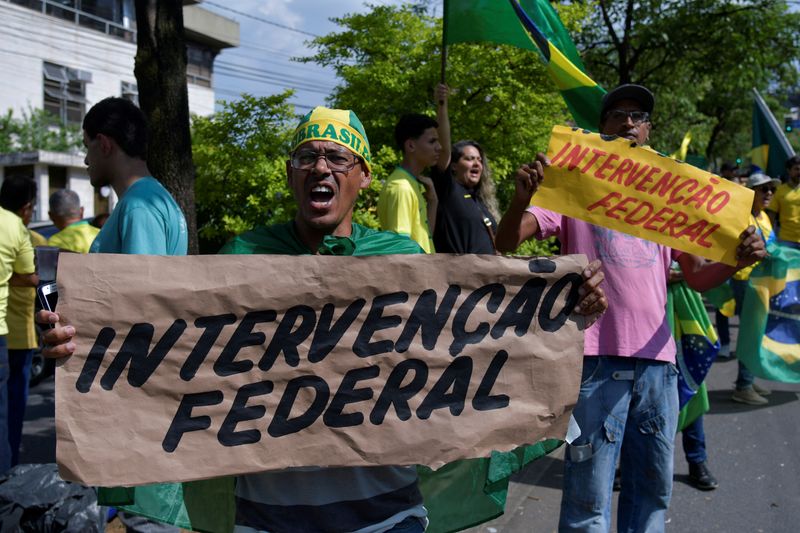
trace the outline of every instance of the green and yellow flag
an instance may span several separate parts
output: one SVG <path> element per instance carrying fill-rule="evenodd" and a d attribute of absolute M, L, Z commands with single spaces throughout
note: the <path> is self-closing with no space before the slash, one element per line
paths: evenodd
<path fill-rule="evenodd" d="M 561 93 L 577 125 L 596 132 L 599 124 L 602 98 L 606 91 L 586 75 L 584 66 L 574 44 L 556 12 L 547 0 L 444 0 L 444 42 L 448 44 L 463 42 L 491 42 L 516 46 L 525 49 L 539 51 L 547 66 L 547 72 Z"/>
<path fill-rule="evenodd" d="M 757 90 L 753 89 L 754 102 L 752 128 L 752 148 L 750 155 L 752 163 L 758 166 L 768 175 L 772 177 L 777 177 L 783 174 L 786 160 L 793 155 L 794 151 L 779 124 L 767 105 Z"/>
<path fill-rule="evenodd" d="M 736 357 L 757 377 L 789 383 L 800 383 L 800 250 L 771 243 L 767 248 L 769 255 L 752 271 L 745 292 L 740 318 L 740 328 L 737 340 Z"/>

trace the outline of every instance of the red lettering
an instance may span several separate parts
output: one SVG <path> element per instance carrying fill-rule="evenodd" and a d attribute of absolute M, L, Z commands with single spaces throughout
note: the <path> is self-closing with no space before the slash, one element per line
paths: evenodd
<path fill-rule="evenodd" d="M 607 152 L 600 150 L 596 149 L 592 149 L 593 155 L 585 166 L 580 169 L 580 173 L 586 173 L 597 160 L 599 157 L 607 155 Z"/>
<path fill-rule="evenodd" d="M 650 204 L 650 203 L 643 201 L 631 212 L 624 218 L 625 222 L 631 225 L 637 225 L 641 223 L 648 218 L 655 208 Z M 637 220 L 634 218 L 643 208 L 647 208 L 648 210 L 642 217 Z"/>
<path fill-rule="evenodd" d="M 683 230 L 675 236 L 679 238 L 687 236 L 691 242 L 694 242 L 708 225 L 708 223 L 704 220 L 700 220 L 683 229 Z"/>
<path fill-rule="evenodd" d="M 721 191 L 712 197 L 709 201 L 707 205 L 707 211 L 712 214 L 716 214 L 718 212 L 727 205 L 730 199 L 730 194 L 725 191 Z M 717 206 L 713 205 L 719 200 L 720 204 Z"/>
<path fill-rule="evenodd" d="M 705 240 L 707 238 L 717 230 L 721 226 L 718 224 L 714 224 L 704 233 L 697 240 L 697 244 L 698 244 L 707 248 L 711 248 L 713 244 Z"/>
<path fill-rule="evenodd" d="M 622 175 L 633 167 L 633 160 L 625 158 L 627 159 L 622 160 L 617 168 L 611 175 L 608 179 L 609 182 L 613 182 L 616 178 L 619 185 L 623 184 Z"/>
<path fill-rule="evenodd" d="M 620 215 L 616 215 L 617 212 L 627 213 L 628 211 L 625 205 L 632 201 L 636 201 L 636 197 L 628 197 L 622 201 L 612 208 L 606 212 L 606 216 L 613 219 L 619 219 Z"/>
<path fill-rule="evenodd" d="M 667 207 L 662 208 L 646 222 L 643 226 L 643 228 L 653 231 L 658 231 L 659 229 L 656 225 L 666 220 L 666 216 L 674 212 L 672 209 Z"/>
<path fill-rule="evenodd" d="M 627 187 L 631 185 L 635 181 L 644 173 L 650 168 L 649 165 L 645 165 L 640 168 L 640 164 L 636 163 L 629 173 L 625 181 L 624 185 Z"/>
<path fill-rule="evenodd" d="M 674 185 L 677 180 L 680 179 L 680 175 L 675 175 L 673 176 L 671 172 L 666 172 L 661 178 L 654 186 L 650 189 L 649 194 L 654 194 L 657 190 L 659 197 L 663 197 Z"/>
<path fill-rule="evenodd" d="M 573 170 L 580 164 L 581 160 L 585 157 L 589 150 L 589 148 L 584 148 L 579 145 L 575 145 L 572 149 L 563 159 L 558 166 L 562 167 L 566 164 L 568 164 L 568 169 L 569 171 Z"/>
<path fill-rule="evenodd" d="M 641 181 L 637 185 L 635 188 L 638 191 L 643 192 L 647 192 L 645 186 L 653 181 L 655 174 L 661 173 L 661 169 L 657 167 L 653 167 Z M 650 193 L 652 194 L 652 190 Z"/>
<path fill-rule="evenodd" d="M 675 237 L 676 235 L 674 231 L 684 225 L 688 219 L 688 216 L 684 213 L 679 211 L 674 213 L 672 217 L 659 229 L 659 233 L 665 233 L 669 229 L 669 235 Z"/>
<path fill-rule="evenodd" d="M 607 179 L 603 173 L 604 171 L 612 168 L 612 164 L 615 160 L 619 159 L 619 155 L 611 153 L 607 158 L 595 172 L 594 177 L 602 180 Z"/>
<path fill-rule="evenodd" d="M 551 160 L 551 164 L 555 164 L 564 154 L 571 146 L 571 142 L 567 142 L 561 149 Z"/>
<path fill-rule="evenodd" d="M 684 206 L 688 206 L 689 204 L 694 203 L 696 209 L 700 209 L 709 196 L 713 192 L 713 188 L 709 185 L 706 185 L 699 190 L 683 203 Z"/>
<path fill-rule="evenodd" d="M 611 192 L 602 199 L 587 207 L 587 211 L 591 211 L 596 208 L 601 206 L 604 207 L 611 207 L 611 198 L 620 198 L 623 196 L 617 192 Z"/>
<path fill-rule="evenodd" d="M 680 202 L 684 200 L 685 196 L 676 197 L 677 193 L 679 193 L 682 189 L 687 188 L 687 193 L 691 193 L 696 189 L 699 184 L 696 180 L 692 179 L 688 179 L 683 182 L 675 187 L 671 192 L 667 205 Z M 691 189 L 686 187 L 691 184 Z"/>

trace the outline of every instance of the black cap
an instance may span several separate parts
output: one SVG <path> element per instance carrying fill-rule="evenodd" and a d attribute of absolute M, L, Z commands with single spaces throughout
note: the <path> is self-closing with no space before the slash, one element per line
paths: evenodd
<path fill-rule="evenodd" d="M 614 104 L 622 100 L 633 100 L 639 103 L 643 111 L 651 114 L 654 108 L 655 99 L 652 93 L 646 88 L 642 86 L 634 84 L 625 84 L 617 87 L 608 93 L 603 97 L 602 104 L 601 119 Z"/>

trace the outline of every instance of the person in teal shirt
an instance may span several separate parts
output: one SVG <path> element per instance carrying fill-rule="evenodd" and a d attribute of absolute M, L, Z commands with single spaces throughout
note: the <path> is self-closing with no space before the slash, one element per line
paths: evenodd
<path fill-rule="evenodd" d="M 147 255 L 186 255 L 188 246 L 188 234 L 184 215 L 168 191 L 153 177 L 146 164 L 147 142 L 147 124 L 143 112 L 131 102 L 122 98 L 110 97 L 99 102 L 89 110 L 83 121 L 83 136 L 87 154 L 85 160 L 92 185 L 96 187 L 111 186 L 120 200 L 90 247 L 90 253 L 142 254 Z M 154 522 L 141 516 L 120 512 L 119 517 L 130 531 L 146 530 L 151 533 L 178 533 L 178 528 Z M 108 504 L 114 503 L 120 493 L 127 495 L 128 491 L 151 490 L 148 486 L 134 489 L 114 488 L 98 488 L 98 498 Z"/>
<path fill-rule="evenodd" d="M 111 97 L 103 100 L 90 109 L 83 121 L 84 144 L 87 152 L 85 161 L 93 187 L 111 186 L 120 200 L 91 246 L 90 253 L 108 253 L 166 255 L 186 255 L 188 246 L 188 236 L 185 218 L 178 205 L 166 189 L 151 175 L 146 162 L 147 141 L 146 134 L 146 122 L 143 112 L 132 103 L 122 98 Z"/>

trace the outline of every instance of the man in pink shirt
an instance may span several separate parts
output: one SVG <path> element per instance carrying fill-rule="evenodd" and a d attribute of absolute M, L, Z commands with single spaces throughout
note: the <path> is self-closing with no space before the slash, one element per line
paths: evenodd
<path fill-rule="evenodd" d="M 585 253 L 590 260 L 601 259 L 605 275 L 604 288 L 610 305 L 608 310 L 585 334 L 585 357 L 581 388 L 574 415 L 583 434 L 567 446 L 559 531 L 609 531 L 615 465 L 620 458 L 622 477 L 618 514 L 618 531 L 664 531 L 664 517 L 672 493 L 673 453 L 678 411 L 676 349 L 665 313 L 667 279 L 671 260 L 678 260 L 688 285 L 701 292 L 726 281 L 739 268 L 708 262 L 699 257 L 528 205 L 543 177 L 548 160 L 540 153 L 536 161 L 517 170 L 515 197 L 499 225 L 496 240 L 498 251 L 511 251 L 528 238 L 559 237 L 563 253 Z M 643 145 L 648 142 L 655 99 L 650 91 L 639 85 L 621 85 L 603 97 L 600 133 L 620 136 Z M 743 233 L 737 252 L 740 268 L 753 263 L 765 255 L 764 247 L 752 226 Z"/>

